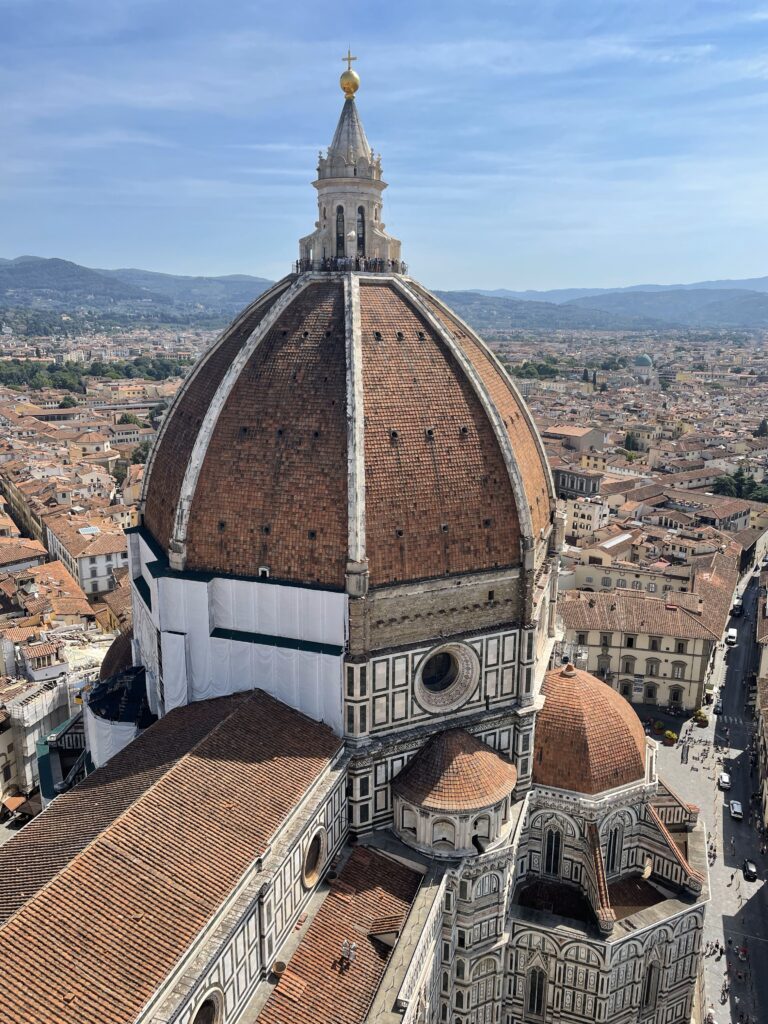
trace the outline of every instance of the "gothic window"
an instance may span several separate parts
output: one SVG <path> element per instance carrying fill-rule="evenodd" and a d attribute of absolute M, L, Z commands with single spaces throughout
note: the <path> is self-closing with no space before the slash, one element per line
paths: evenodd
<path fill-rule="evenodd" d="M 432 832 L 432 842 L 434 846 L 451 849 L 455 847 L 455 828 L 452 822 L 445 820 L 434 821 Z"/>
<path fill-rule="evenodd" d="M 344 238 L 345 227 L 344 208 L 339 204 L 336 213 L 336 257 L 345 257 L 345 236 Z"/>
<path fill-rule="evenodd" d="M 365 257 L 365 212 L 363 207 L 359 206 L 357 210 L 357 255 L 361 257 Z"/>
<path fill-rule="evenodd" d="M 606 869 L 608 874 L 613 874 L 619 871 L 621 866 L 622 842 L 622 831 L 619 825 L 610 830 L 607 852 Z"/>
<path fill-rule="evenodd" d="M 528 1013 L 537 1016 L 543 1016 L 545 1001 L 545 989 L 546 979 L 544 971 L 540 968 L 534 968 L 529 972 L 527 980 L 527 997 L 526 1004 Z"/>
<path fill-rule="evenodd" d="M 553 875 L 559 875 L 560 871 L 561 847 L 561 833 L 556 829 L 548 829 L 546 833 L 545 844 L 545 856 L 544 860 L 545 868 L 545 873 Z"/>
<path fill-rule="evenodd" d="M 647 1009 L 653 1007 L 655 1004 L 658 986 L 659 974 L 658 964 L 652 963 L 647 966 L 643 985 L 642 998 L 642 1008 Z"/>
<path fill-rule="evenodd" d="M 477 881 L 475 885 L 473 894 L 475 899 L 485 896 L 491 893 L 499 891 L 499 883 L 498 876 L 493 873 L 489 873 L 480 877 Z"/>

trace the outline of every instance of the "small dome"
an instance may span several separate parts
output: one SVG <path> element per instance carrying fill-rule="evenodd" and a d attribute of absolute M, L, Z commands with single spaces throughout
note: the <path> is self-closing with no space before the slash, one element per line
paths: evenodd
<path fill-rule="evenodd" d="M 548 672 L 543 683 L 544 707 L 537 717 L 535 733 L 533 780 L 535 784 L 593 795 L 641 780 L 645 777 L 646 738 L 642 724 L 630 704 L 608 685 L 590 674 L 568 665 Z"/>
<path fill-rule="evenodd" d="M 647 354 L 642 354 L 635 357 L 634 361 L 634 365 L 638 367 L 653 367 L 653 361 L 651 357 Z"/>
<path fill-rule="evenodd" d="M 393 785 L 394 793 L 405 801 L 426 809 L 453 812 L 486 808 L 509 796 L 516 785 L 517 774 L 515 766 L 486 744 L 461 728 L 442 732 L 431 739 L 414 757 L 395 779 Z"/>

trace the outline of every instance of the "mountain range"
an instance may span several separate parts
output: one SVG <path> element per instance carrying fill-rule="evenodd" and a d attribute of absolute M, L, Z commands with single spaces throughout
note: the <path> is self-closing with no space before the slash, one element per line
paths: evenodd
<path fill-rule="evenodd" d="M 561 289 L 546 291 L 479 290 L 443 291 L 436 293 L 479 330 L 661 330 L 671 328 L 734 328 L 751 329 L 768 327 L 768 277 L 728 281 L 711 281 L 682 285 L 646 285 L 615 289 Z M 231 318 L 272 283 L 267 279 L 245 275 L 194 277 L 152 272 L 139 269 L 93 269 L 62 259 L 24 256 L 13 259 L 0 259 L 0 306 L 66 312 L 75 310 L 125 315 L 133 320 L 144 317 L 156 321 L 179 315 Z"/>

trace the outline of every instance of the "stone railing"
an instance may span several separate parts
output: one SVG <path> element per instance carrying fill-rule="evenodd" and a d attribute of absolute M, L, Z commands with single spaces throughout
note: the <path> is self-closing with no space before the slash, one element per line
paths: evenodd
<path fill-rule="evenodd" d="M 300 259 L 294 263 L 293 272 L 297 274 L 308 272 L 333 272 L 354 271 L 372 273 L 407 274 L 407 266 L 403 261 L 366 257 L 336 257 L 319 260 Z"/>

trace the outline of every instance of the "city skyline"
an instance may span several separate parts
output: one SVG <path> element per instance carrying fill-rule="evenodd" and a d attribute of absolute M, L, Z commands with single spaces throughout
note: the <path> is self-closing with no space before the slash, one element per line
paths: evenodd
<path fill-rule="evenodd" d="M 78 0 L 42 7 L 0 1 L 7 30 L 0 48 L 5 157 L 0 163 L 0 255 L 58 256 L 91 266 L 136 266 L 169 273 L 283 275 L 315 218 L 314 169 L 343 99 L 335 84 L 349 41 L 363 82 L 356 102 L 388 183 L 383 214 L 415 276 L 440 287 L 534 288 L 597 287 L 764 275 L 766 134 L 755 130 L 766 107 L 768 9 L 757 4 L 685 3 L 671 11 L 656 3 L 604 10 L 596 4 L 486 5 L 479 16 L 451 2 L 436 11 L 410 9 L 398 2 L 367 12 L 352 8 L 323 13 L 304 2 L 286 11 L 262 12 L 240 1 L 213 13 L 200 4 L 101 4 Z"/>

